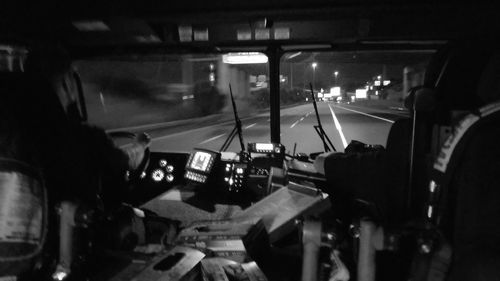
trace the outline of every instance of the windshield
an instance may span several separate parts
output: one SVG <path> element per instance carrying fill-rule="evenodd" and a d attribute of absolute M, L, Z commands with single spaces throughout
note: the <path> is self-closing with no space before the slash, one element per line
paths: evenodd
<path fill-rule="evenodd" d="M 198 55 L 177 55 L 113 58 L 78 61 L 76 67 L 82 79 L 90 123 L 111 131 L 130 131 L 134 132 L 145 131 L 152 135 L 153 140 L 151 149 L 155 151 L 190 151 L 195 147 L 216 150 L 220 149 L 234 127 L 234 115 L 230 95 L 230 84 L 239 116 L 242 122 L 244 142 L 269 142 L 269 104 L 268 59 L 264 54 L 252 52 L 237 53 Z M 232 151 L 240 151 L 239 141 L 235 139 L 227 150 Z"/>
<path fill-rule="evenodd" d="M 309 153 L 323 151 L 323 144 L 314 127 L 318 122 L 312 103 L 313 96 L 317 103 L 318 111 L 323 128 L 337 151 L 343 151 L 353 139 L 369 144 L 379 144 L 385 146 L 391 125 L 398 119 L 407 117 L 408 113 L 403 104 L 404 99 L 410 88 L 422 85 L 426 66 L 433 52 L 412 51 L 320 52 L 302 52 L 287 52 L 282 58 L 280 67 L 281 71 L 281 100 L 294 100 L 298 105 L 281 110 L 281 141 L 288 148 L 296 147 L 297 152 Z M 315 94 L 311 95 L 311 86 Z"/>
<path fill-rule="evenodd" d="M 79 61 L 75 65 L 82 78 L 90 123 L 110 131 L 149 132 L 153 138 L 152 151 L 191 151 L 194 147 L 215 150 L 219 150 L 234 128 L 234 117 L 229 88 L 231 86 L 242 127 L 244 142 L 270 142 L 270 120 L 269 67 L 267 57 L 261 53 L 241 53 L 114 57 Z M 399 118 L 407 117 L 408 113 L 403 106 L 403 101 L 409 89 L 422 84 L 426 66 L 432 52 L 396 51 L 384 52 L 286 52 L 282 57 L 280 66 L 281 140 L 290 154 L 294 151 L 309 153 L 323 151 L 323 145 L 314 128 L 318 123 L 312 102 L 311 85 L 314 90 L 314 98 L 317 102 L 321 122 L 326 133 L 338 151 L 343 151 L 352 139 L 371 144 L 385 145 L 390 127 Z M 227 150 L 232 151 L 241 150 L 237 137 Z"/>

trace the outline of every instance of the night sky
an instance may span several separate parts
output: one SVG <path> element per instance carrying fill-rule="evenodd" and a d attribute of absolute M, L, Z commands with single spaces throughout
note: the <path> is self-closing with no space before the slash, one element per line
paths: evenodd
<path fill-rule="evenodd" d="M 307 86 L 313 79 L 313 72 L 315 72 L 315 84 L 322 87 L 329 87 L 336 83 L 338 85 L 343 87 L 354 84 L 362 85 L 379 75 L 383 75 L 385 67 L 385 79 L 397 81 L 401 81 L 403 77 L 403 69 L 407 66 L 414 66 L 427 64 L 432 52 L 394 52 L 342 52 L 326 52 L 320 53 L 306 52 L 302 52 L 298 55 L 292 56 L 298 53 L 290 53 L 283 56 L 281 67 L 281 73 L 292 79 L 294 87 L 300 87 L 305 83 Z M 312 62 L 316 62 L 317 66 L 315 71 L 313 71 Z M 334 71 L 338 71 L 337 81 L 335 81 Z M 294 58 L 289 59 L 290 55 Z"/>

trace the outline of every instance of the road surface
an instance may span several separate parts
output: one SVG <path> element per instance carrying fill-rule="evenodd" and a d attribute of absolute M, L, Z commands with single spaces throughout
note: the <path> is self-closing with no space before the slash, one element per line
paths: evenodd
<path fill-rule="evenodd" d="M 319 114 L 325 131 L 338 151 L 342 151 L 353 140 L 358 140 L 370 144 L 381 144 L 385 146 L 390 127 L 394 121 L 406 115 L 406 113 L 397 110 L 374 108 L 352 104 L 339 104 L 327 102 L 318 102 L 318 108 Z M 234 127 L 234 121 L 227 121 L 220 123 L 203 123 L 193 120 L 193 122 L 174 127 L 159 129 L 147 130 L 153 137 L 151 151 L 181 151 L 190 152 L 194 148 L 204 148 L 218 151 Z M 313 126 L 317 124 L 317 121 L 312 104 L 306 104 L 287 108 L 281 110 L 281 141 L 289 152 L 293 151 L 295 144 L 297 152 L 309 153 L 323 151 L 323 146 L 321 140 L 315 131 Z M 270 142 L 270 124 L 269 113 L 258 113 L 253 116 L 242 118 L 242 124 L 244 143 L 253 142 Z M 229 151 L 240 151 L 240 145 L 237 136 L 230 146 Z"/>

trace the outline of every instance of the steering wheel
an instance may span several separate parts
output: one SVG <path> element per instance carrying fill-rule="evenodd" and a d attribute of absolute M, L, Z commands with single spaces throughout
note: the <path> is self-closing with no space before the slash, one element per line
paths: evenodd
<path fill-rule="evenodd" d="M 149 135 L 145 133 L 138 134 L 124 131 L 119 131 L 115 132 L 112 132 L 108 134 L 118 147 L 119 147 L 130 156 L 139 157 L 142 159 L 134 159 L 139 161 L 128 172 L 128 181 L 133 183 L 138 181 L 145 170 L 149 162 L 150 156 L 150 151 L 149 146 L 151 142 L 151 139 Z M 129 141 L 117 141 L 120 139 L 126 139 Z M 129 163 L 134 160 L 129 159 Z"/>

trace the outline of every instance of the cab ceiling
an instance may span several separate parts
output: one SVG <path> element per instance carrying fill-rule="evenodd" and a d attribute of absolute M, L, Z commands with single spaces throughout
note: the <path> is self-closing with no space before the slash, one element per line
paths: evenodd
<path fill-rule="evenodd" d="M 305 44 L 326 44 L 334 47 L 349 46 L 357 50 L 362 43 L 373 47 L 388 44 L 425 48 L 434 44 L 467 36 L 490 36 L 498 33 L 499 21 L 496 10 L 487 5 L 463 6 L 451 1 L 383 1 L 311 0 L 306 1 L 288 0 L 268 0 L 236 1 L 208 0 L 160 1 L 156 0 L 138 1 L 86 1 L 41 1 L 37 3 L 14 1 L 0 9 L 0 38 L 4 40 L 21 41 L 43 41 L 58 42 L 78 52 L 100 52 L 117 48 L 140 50 L 161 50 L 166 48 L 191 49 L 213 51 L 222 46 L 257 46 Z M 252 31 L 261 27 L 273 30 L 280 27 L 289 28 L 291 38 L 281 41 L 268 40 L 260 41 L 256 40 L 242 41 L 237 39 L 237 30 L 248 29 Z M 179 40 L 179 28 L 181 24 L 208 31 L 208 41 L 184 43 Z M 82 31 L 75 27 L 75 22 L 92 21 L 104 23 L 108 29 Z"/>

